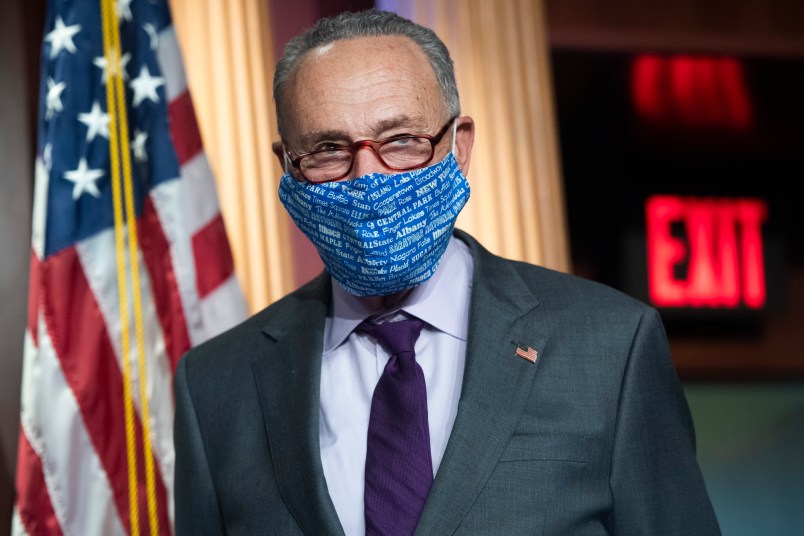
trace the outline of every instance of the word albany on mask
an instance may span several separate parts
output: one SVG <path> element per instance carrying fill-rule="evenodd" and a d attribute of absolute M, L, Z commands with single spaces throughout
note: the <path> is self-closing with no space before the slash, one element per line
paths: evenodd
<path fill-rule="evenodd" d="M 357 296 L 382 296 L 409 289 L 425 281 L 433 275 L 448 245 L 457 216 L 468 200 L 470 193 L 469 184 L 461 171 L 453 154 L 449 153 L 443 160 L 431 166 L 395 174 L 372 173 L 350 180 L 316 184 L 297 180 L 288 172 L 280 180 L 279 197 L 297 226 L 313 242 L 328 271 L 345 290 Z"/>

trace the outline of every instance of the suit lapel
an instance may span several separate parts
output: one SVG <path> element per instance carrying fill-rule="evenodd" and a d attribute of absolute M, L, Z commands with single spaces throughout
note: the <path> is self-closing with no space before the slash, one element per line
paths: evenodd
<path fill-rule="evenodd" d="M 519 420 L 541 359 L 533 363 L 516 355 L 517 346 L 530 347 L 540 352 L 544 346 L 544 335 L 533 333 L 531 317 L 539 302 L 524 284 L 511 263 L 491 255 L 468 236 L 458 232 L 459 237 L 468 243 L 473 251 L 474 271 L 465 374 L 456 418 L 445 453 L 416 532 L 416 536 L 453 534 L 487 481 Z"/>
<path fill-rule="evenodd" d="M 281 318 L 274 318 L 263 329 L 270 348 L 265 357 L 256 360 L 252 365 L 258 391 L 278 487 L 283 500 L 302 529 L 307 535 L 344 534 L 328 492 L 320 458 L 319 435 L 319 395 L 323 331 L 331 293 L 328 277 L 321 277 L 305 290 L 292 296 Z"/>

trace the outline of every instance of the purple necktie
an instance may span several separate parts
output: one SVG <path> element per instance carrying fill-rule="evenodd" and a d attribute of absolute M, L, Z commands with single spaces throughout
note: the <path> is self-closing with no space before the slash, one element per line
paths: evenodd
<path fill-rule="evenodd" d="M 367 536 L 410 536 L 414 532 L 433 481 L 429 434 L 426 388 L 423 371 L 415 359 L 414 346 L 423 326 L 421 320 L 404 320 L 379 324 L 364 323 L 357 329 L 374 337 L 391 356 L 373 393 L 368 431 L 365 477 L 365 516 Z"/>

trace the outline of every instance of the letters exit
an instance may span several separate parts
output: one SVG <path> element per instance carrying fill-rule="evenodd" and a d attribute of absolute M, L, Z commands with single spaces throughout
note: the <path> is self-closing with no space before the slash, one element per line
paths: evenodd
<path fill-rule="evenodd" d="M 649 298 L 654 305 L 660 307 L 721 308 L 737 308 L 743 306 L 753 309 L 761 309 L 766 303 L 766 285 L 763 241 L 761 227 L 768 213 L 765 201 L 751 198 L 729 199 L 683 197 L 666 195 L 655 195 L 646 200 L 648 273 Z"/>

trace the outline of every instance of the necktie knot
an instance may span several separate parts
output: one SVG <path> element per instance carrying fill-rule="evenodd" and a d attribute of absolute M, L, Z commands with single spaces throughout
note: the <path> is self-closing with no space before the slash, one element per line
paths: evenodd
<path fill-rule="evenodd" d="M 423 321 L 416 319 L 408 319 L 398 321 L 375 324 L 365 321 L 359 326 L 359 330 L 375 338 L 380 345 L 390 354 L 393 356 L 403 352 L 414 352 L 415 343 L 418 338 L 423 327 Z"/>

